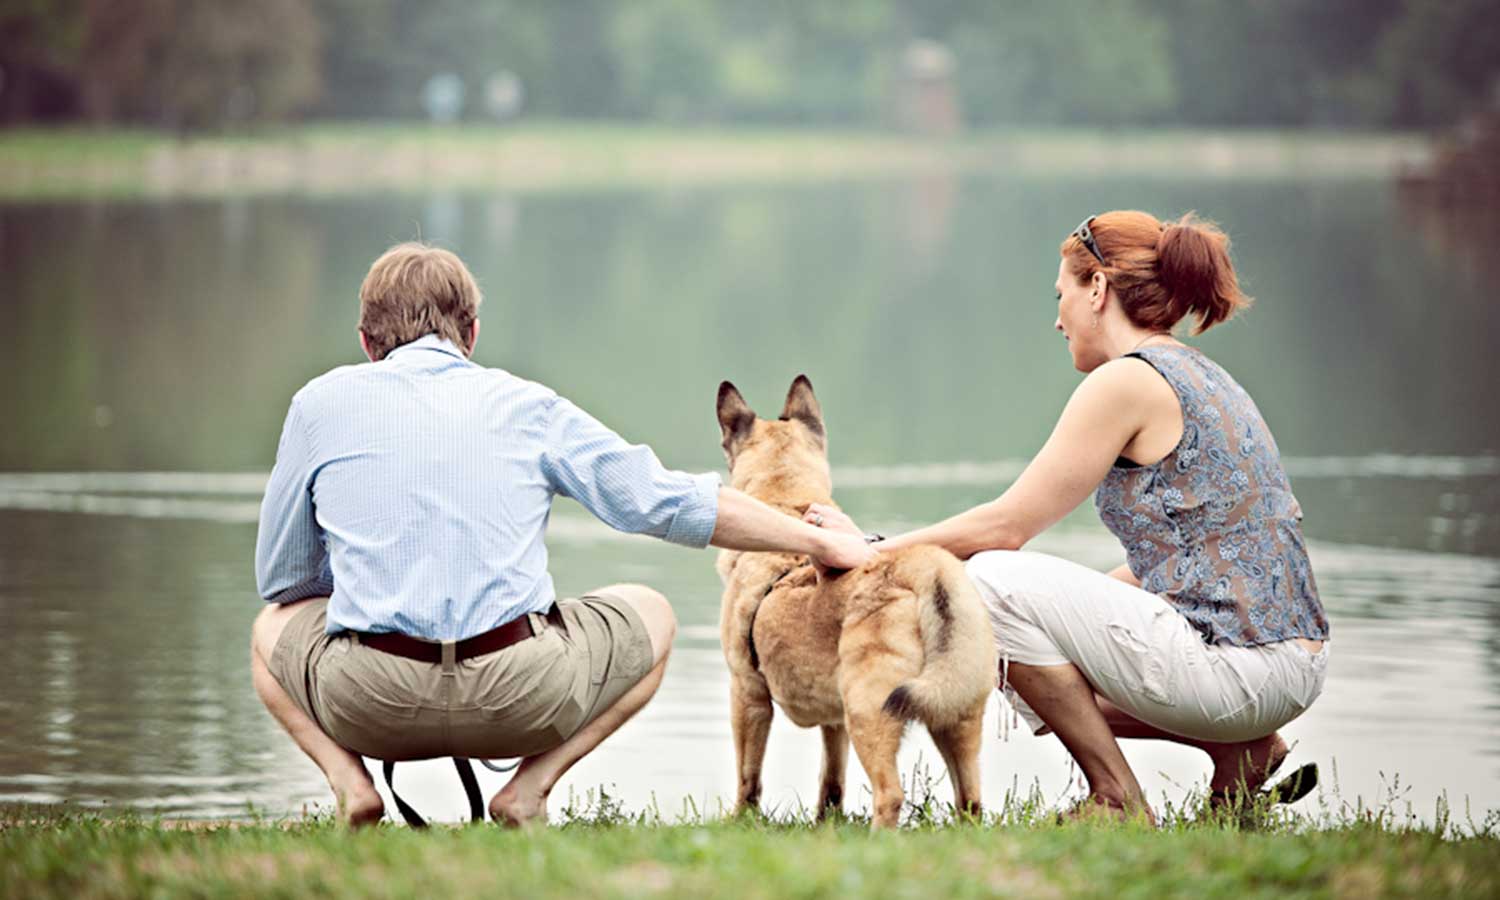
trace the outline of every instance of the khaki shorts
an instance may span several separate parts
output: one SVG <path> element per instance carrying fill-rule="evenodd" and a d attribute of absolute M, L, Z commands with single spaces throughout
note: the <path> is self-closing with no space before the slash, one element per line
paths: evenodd
<path fill-rule="evenodd" d="M 539 634 L 498 651 L 458 661 L 446 670 L 442 664 L 415 661 L 361 645 L 352 633 L 325 634 L 327 598 L 308 600 L 289 621 L 274 648 L 269 671 L 300 709 L 339 745 L 367 757 L 395 761 L 440 757 L 511 758 L 537 755 L 559 745 L 638 683 L 651 670 L 653 653 L 646 626 L 626 598 L 629 586 L 558 601 L 562 628 L 543 615 L 531 613 Z"/>

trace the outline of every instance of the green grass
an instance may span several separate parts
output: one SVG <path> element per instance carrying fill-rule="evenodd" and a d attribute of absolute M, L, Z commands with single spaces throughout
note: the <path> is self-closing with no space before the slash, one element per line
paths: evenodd
<path fill-rule="evenodd" d="M 707 898 L 1069 896 L 1101 897 L 1220 896 L 1500 896 L 1500 817 L 1458 824 L 1440 807 L 1429 824 L 1397 819 L 1390 808 L 1339 807 L 1311 817 L 1263 809 L 1244 823 L 1205 815 L 1191 798 L 1185 807 L 1162 809 L 1160 830 L 1140 822 L 1060 824 L 1035 793 L 1011 800 L 981 823 L 956 822 L 932 792 L 931 779 L 915 777 L 902 831 L 872 835 L 859 817 L 818 825 L 794 810 L 759 819 L 708 818 L 690 807 L 672 821 L 654 809 L 629 813 L 603 791 L 569 799 L 550 828 L 511 833 L 488 825 L 438 827 L 424 833 L 389 824 L 350 834 L 323 817 L 290 821 L 178 822 L 32 806 L 0 809 L 0 897 L 353 896 L 678 897 Z"/>
<path fill-rule="evenodd" d="M 820 827 L 729 823 L 671 826 L 572 825 L 518 834 L 483 825 L 418 832 L 393 826 L 349 834 L 326 822 L 168 828 L 154 822 L 61 817 L 0 829 L 0 893 L 8 897 L 229 896 L 244 894 L 296 897 L 330 893 L 382 897 L 484 895 L 537 898 L 587 896 L 782 897 L 826 896 L 963 897 L 1001 894 L 1134 897 L 1251 895 L 1280 896 L 1362 895 L 1495 896 L 1500 890 L 1500 843 L 1493 838 L 1445 840 L 1427 831 L 1399 832 L 1371 825 L 1302 833 L 1248 833 L 1209 827 L 1153 832 L 1140 825 L 929 828 L 871 835 L 858 822 Z"/>
<path fill-rule="evenodd" d="M 430 126 L 419 123 L 319 123 L 185 137 L 139 130 L 41 129 L 0 130 L 0 199 L 23 200 L 99 196 L 206 196 L 274 192 L 333 193 L 477 188 L 528 191 L 672 184 L 770 183 L 960 172 L 1006 177 L 1128 174 L 1169 177 L 1384 177 L 1426 150 L 1421 136 L 1335 132 L 1037 129 L 975 132 L 950 140 L 933 140 L 881 131 L 747 127 L 670 127 L 647 124 L 530 121 L 511 127 L 477 124 Z"/>

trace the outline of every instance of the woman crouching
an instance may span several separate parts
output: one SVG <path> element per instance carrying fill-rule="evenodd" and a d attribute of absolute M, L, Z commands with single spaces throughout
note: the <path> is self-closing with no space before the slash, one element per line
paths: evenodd
<path fill-rule="evenodd" d="M 1277 730 L 1306 710 L 1325 685 L 1329 630 L 1301 534 L 1301 514 L 1268 427 L 1248 394 L 1219 365 L 1172 335 L 1190 317 L 1198 334 L 1229 318 L 1250 302 L 1240 291 L 1223 232 L 1190 216 L 1169 224 L 1143 212 L 1117 211 L 1091 217 L 1063 241 L 1056 286 L 1059 309 L 1055 327 L 1064 336 L 1074 367 L 1088 375 L 1071 396 L 1050 438 L 1016 482 L 998 498 L 934 525 L 892 538 L 883 547 L 936 543 L 969 560 L 968 571 L 988 603 L 1007 693 L 1036 733 L 1055 732 L 1089 780 L 1090 796 L 1080 808 L 1151 814 L 1139 784 L 1115 738 L 1157 738 L 1200 748 L 1212 760 L 1211 799 L 1229 805 L 1268 781 L 1288 752 Z M 1122 544 L 1127 562 L 1106 575 L 1072 562 L 1019 549 L 1092 494 L 1102 521 Z M 1293 800 L 1309 791 L 1316 772 L 1310 768 L 1278 799 Z M 817 507 L 807 513 L 834 527 L 855 528 L 836 510 Z"/>

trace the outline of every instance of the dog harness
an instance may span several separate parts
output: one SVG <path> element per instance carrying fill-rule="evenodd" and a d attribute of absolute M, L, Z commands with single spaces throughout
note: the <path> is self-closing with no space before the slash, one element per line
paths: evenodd
<path fill-rule="evenodd" d="M 753 632 L 755 620 L 761 603 L 759 601 L 751 614 L 747 635 L 747 644 L 752 664 L 756 671 L 760 671 L 759 658 L 754 643 Z M 760 598 L 762 602 L 778 584 L 793 572 L 802 567 L 801 565 L 795 565 L 788 568 L 770 582 Z"/>

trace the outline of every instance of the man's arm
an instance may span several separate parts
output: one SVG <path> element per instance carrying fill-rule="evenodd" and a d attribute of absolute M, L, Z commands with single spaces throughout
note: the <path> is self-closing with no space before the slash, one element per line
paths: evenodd
<path fill-rule="evenodd" d="M 732 550 L 797 552 L 808 554 L 827 567 L 838 569 L 854 568 L 872 559 L 875 553 L 862 536 L 815 527 L 785 514 L 740 491 L 725 487 L 719 491 L 717 520 L 710 543 L 714 546 Z"/>
<path fill-rule="evenodd" d="M 1127 564 L 1122 564 L 1106 573 L 1111 577 L 1135 587 L 1140 587 L 1141 583 L 1134 575 Z"/>
<path fill-rule="evenodd" d="M 711 544 L 727 549 L 780 551 L 806 553 L 836 568 L 849 568 L 873 557 L 863 541 L 823 533 L 736 490 L 721 487 L 718 474 L 691 475 L 666 469 L 647 445 L 633 445 L 569 401 L 559 398 L 551 409 L 542 469 L 556 492 L 576 500 L 606 524 L 625 532 L 647 534 L 675 543 L 701 548 Z"/>
<path fill-rule="evenodd" d="M 260 595 L 269 602 L 285 603 L 309 597 L 331 595 L 333 582 L 322 534 L 316 520 L 310 490 L 310 447 L 295 397 L 283 428 L 275 464 L 262 501 L 256 550 L 256 579 Z"/>

